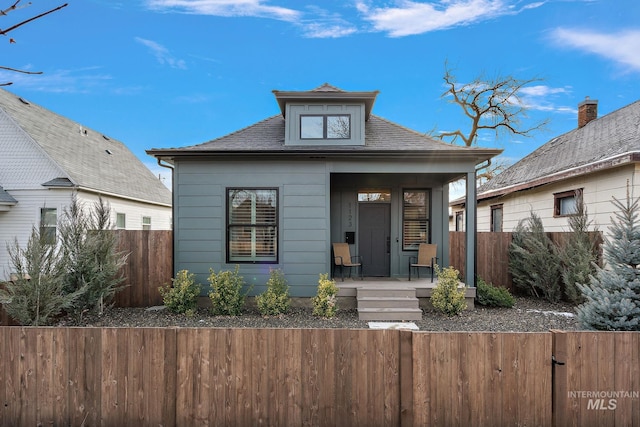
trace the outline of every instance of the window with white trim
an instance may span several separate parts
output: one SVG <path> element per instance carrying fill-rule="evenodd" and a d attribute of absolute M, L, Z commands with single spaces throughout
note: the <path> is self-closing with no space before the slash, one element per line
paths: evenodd
<path fill-rule="evenodd" d="M 503 232 L 503 205 L 501 204 L 499 205 L 495 205 L 491 206 L 491 232 Z"/>
<path fill-rule="evenodd" d="M 277 243 L 278 239 L 278 190 L 274 188 L 257 188 L 249 189 L 227 188 L 227 262 L 250 263 L 278 263 Z"/>
<path fill-rule="evenodd" d="M 126 229 L 126 214 L 124 213 L 117 213 L 116 216 L 116 228 L 119 229 Z"/>
<path fill-rule="evenodd" d="M 142 219 L 142 229 L 145 230 L 151 230 L 151 217 L 147 216 L 143 216 Z"/>
<path fill-rule="evenodd" d="M 40 237 L 45 244 L 52 245 L 56 245 L 57 223 L 57 208 L 41 208 L 40 217 Z"/>

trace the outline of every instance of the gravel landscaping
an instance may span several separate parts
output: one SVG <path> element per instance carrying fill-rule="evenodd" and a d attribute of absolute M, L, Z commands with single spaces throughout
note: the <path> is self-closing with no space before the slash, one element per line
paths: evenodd
<path fill-rule="evenodd" d="M 194 316 L 172 314 L 162 306 L 150 308 L 109 308 L 101 316 L 93 315 L 85 316 L 81 321 L 65 319 L 60 322 L 59 326 L 130 327 L 207 327 L 230 328 L 369 328 L 368 322 L 359 320 L 356 309 L 339 310 L 336 317 L 328 319 L 313 316 L 310 308 L 294 307 L 287 314 L 279 316 L 261 316 L 257 310 L 249 309 L 239 316 L 213 316 L 203 307 Z M 475 309 L 465 311 L 460 315 L 449 317 L 440 314 L 432 309 L 423 309 L 422 320 L 413 321 L 421 331 L 473 331 L 534 332 L 547 331 L 551 329 L 566 330 L 576 330 L 580 329 L 575 317 L 575 307 L 564 303 L 553 304 L 537 299 L 517 296 L 514 308 L 487 308 L 477 305 Z"/>

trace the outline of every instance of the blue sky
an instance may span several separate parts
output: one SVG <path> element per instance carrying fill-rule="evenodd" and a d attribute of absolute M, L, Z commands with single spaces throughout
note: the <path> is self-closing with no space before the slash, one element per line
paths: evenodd
<path fill-rule="evenodd" d="M 310 90 L 326 82 L 348 91 L 380 90 L 373 113 L 417 131 L 466 129 L 468 124 L 460 109 L 441 98 L 446 60 L 462 83 L 483 74 L 488 77 L 511 75 L 519 79 L 542 78 L 523 92 L 531 120 L 550 119 L 548 129 L 528 138 L 482 134 L 478 146 L 504 148 L 504 161 L 513 163 L 553 137 L 576 128 L 577 104 L 587 96 L 598 100 L 600 117 L 640 98 L 640 2 L 636 0 L 434 0 L 430 1 L 332 0 L 68 0 L 70 6 L 15 30 L 0 41 L 1 66 L 44 72 L 41 76 L 0 72 L 0 81 L 14 82 L 7 90 L 95 130 L 122 141 L 156 173 L 167 173 L 156 166 L 154 159 L 145 154 L 145 149 L 187 146 L 214 139 L 279 113 L 272 90 Z M 2 29 L 66 1 L 32 0 L 32 4 L 0 18 Z M 4 8 L 15 2 L 6 0 Z"/>

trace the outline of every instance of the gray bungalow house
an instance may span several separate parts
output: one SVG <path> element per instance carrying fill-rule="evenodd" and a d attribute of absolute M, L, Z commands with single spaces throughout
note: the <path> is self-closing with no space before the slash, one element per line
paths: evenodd
<path fill-rule="evenodd" d="M 409 257 L 415 256 L 420 242 L 437 243 L 439 265 L 448 266 L 448 183 L 464 176 L 471 184 L 467 189 L 469 200 L 475 200 L 475 170 L 478 165 L 499 154 L 502 150 L 459 147 L 443 143 L 372 114 L 378 92 L 350 92 L 325 84 L 311 91 L 273 91 L 281 113 L 225 136 L 195 146 L 147 150 L 160 163 L 173 168 L 174 267 L 176 271 L 187 269 L 204 285 L 210 270 L 233 270 L 237 264 L 244 279 L 254 285 L 253 294 L 262 293 L 271 269 L 281 269 L 289 283 L 292 297 L 315 296 L 319 274 L 332 272 L 332 242 L 348 242 L 352 254 L 362 256 L 364 276 L 407 278 Z M 473 209 L 468 212 L 467 283 L 473 287 L 474 233 Z"/>

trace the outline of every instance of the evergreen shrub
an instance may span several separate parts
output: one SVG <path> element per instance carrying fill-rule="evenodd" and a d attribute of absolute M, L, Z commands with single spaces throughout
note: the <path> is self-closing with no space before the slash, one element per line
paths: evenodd
<path fill-rule="evenodd" d="M 442 269 L 436 265 L 436 272 L 438 279 L 438 283 L 431 296 L 430 301 L 434 308 L 444 314 L 451 316 L 457 315 L 464 310 L 467 306 L 465 299 L 465 290 L 458 287 L 460 282 L 459 277 L 459 273 L 454 267 L 449 267 Z"/>
<path fill-rule="evenodd" d="M 334 280 L 328 278 L 328 273 L 320 274 L 316 296 L 312 298 L 313 310 L 313 315 L 327 318 L 334 317 L 337 312 L 337 298 L 338 288 Z"/>
<path fill-rule="evenodd" d="M 243 293 L 242 289 L 246 286 L 243 277 L 239 275 L 239 267 L 237 264 L 234 271 L 221 271 L 217 273 L 211 268 L 208 279 L 211 289 L 209 296 L 212 304 L 211 313 L 215 315 L 240 315 L 245 303 L 246 296 L 250 289 Z"/>
<path fill-rule="evenodd" d="M 180 270 L 177 274 L 175 279 L 172 279 L 173 286 L 169 285 L 158 288 L 163 300 L 164 304 L 171 312 L 181 314 L 186 314 L 190 316 L 195 314 L 197 307 L 197 300 L 200 294 L 201 289 L 201 285 L 195 283 L 195 274 L 187 272 L 189 270 Z"/>
<path fill-rule="evenodd" d="M 584 303 L 577 308 L 577 317 L 581 325 L 587 329 L 609 331 L 640 331 L 640 261 L 640 221 L 638 217 L 640 212 L 640 198 L 633 200 L 627 193 L 626 204 L 614 198 L 612 202 L 618 210 L 615 214 L 610 227 L 610 237 L 605 239 L 604 248 L 604 256 L 606 263 L 604 267 L 596 266 L 596 275 L 590 277 L 590 283 L 578 285 L 585 299 Z"/>
<path fill-rule="evenodd" d="M 256 296 L 256 302 L 258 309 L 262 315 L 275 315 L 275 316 L 286 313 L 289 308 L 291 300 L 289 294 L 289 287 L 282 271 L 272 269 L 270 272 L 270 277 L 267 283 L 267 290 L 263 293 Z"/>
<path fill-rule="evenodd" d="M 479 304 L 484 306 L 495 307 L 501 307 L 512 308 L 515 302 L 514 298 L 507 288 L 497 287 L 478 277 L 477 282 L 476 297 Z"/>

